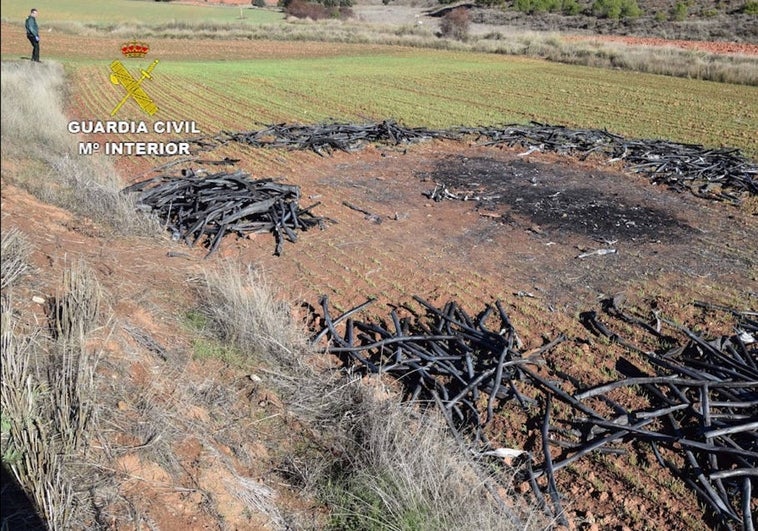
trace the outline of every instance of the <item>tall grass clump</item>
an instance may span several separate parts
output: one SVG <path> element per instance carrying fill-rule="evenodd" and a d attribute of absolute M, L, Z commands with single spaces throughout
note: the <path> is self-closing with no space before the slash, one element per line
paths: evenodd
<path fill-rule="evenodd" d="M 261 358 L 287 367 L 302 353 L 306 346 L 305 329 L 292 314 L 290 304 L 281 298 L 281 294 L 276 287 L 268 282 L 260 271 L 252 267 L 240 268 L 229 262 L 223 262 L 217 270 L 206 270 L 201 289 L 202 307 L 200 311 L 209 318 L 211 328 L 221 340 L 232 344 L 256 358 Z"/>
<path fill-rule="evenodd" d="M 329 527 L 334 529 L 391 530 L 487 529 L 496 530 L 543 528 L 534 512 L 522 507 L 515 496 L 502 499 L 500 493 L 506 478 L 495 476 L 504 472 L 486 468 L 450 434 L 436 415 L 422 413 L 414 408 L 401 405 L 397 396 L 383 388 L 380 379 L 370 381 L 334 370 L 318 371 L 314 363 L 314 352 L 305 339 L 303 323 L 293 316 L 290 305 L 281 301 L 260 272 L 225 265 L 204 275 L 199 290 L 203 310 L 213 323 L 220 337 L 249 352 L 268 366 L 262 372 L 273 375 L 269 383 L 282 395 L 290 411 L 310 427 L 310 442 L 282 457 L 282 472 L 306 493 L 320 499 L 330 510 Z"/>
<path fill-rule="evenodd" d="M 63 342 L 69 342 L 87 334 L 94 326 L 97 321 L 102 295 L 100 285 L 92 270 L 82 261 L 64 270 L 63 287 L 61 293 L 49 300 L 47 310 L 53 336 Z"/>
<path fill-rule="evenodd" d="M 37 64 L 22 62 L 3 62 L 0 80 L 2 84 L 2 156 L 26 155 L 42 157 L 50 153 L 58 154 L 68 152 L 70 148 L 70 136 L 67 132 L 67 119 L 61 111 L 65 90 L 63 69 L 60 64 L 48 62 Z"/>
<path fill-rule="evenodd" d="M 343 399 L 343 407 L 349 405 L 348 414 L 343 414 L 335 432 L 340 434 L 342 458 L 333 462 L 325 477 L 318 482 L 317 488 L 332 510 L 330 529 L 395 530 L 419 530 L 434 531 L 442 529 L 489 530 L 512 530 L 543 529 L 545 524 L 537 513 L 524 508 L 511 491 L 504 500 L 499 489 L 508 478 L 495 476 L 506 472 L 486 469 L 448 433 L 445 424 L 436 414 L 428 413 L 420 416 L 413 408 L 399 405 L 395 400 L 378 396 L 368 388 L 356 382 L 347 402 Z"/>
<path fill-rule="evenodd" d="M 14 227 L 2 233 L 0 248 L 0 262 L 1 266 L 0 283 L 0 289 L 4 290 L 26 274 L 30 270 L 29 257 L 33 248 L 29 242 L 18 229 Z"/>
<path fill-rule="evenodd" d="M 0 111 L 2 132 L 2 158 L 18 161 L 19 170 L 7 178 L 41 199 L 91 219 L 119 233 L 147 235 L 160 233 L 157 220 L 135 214 L 134 197 L 120 192 L 122 185 L 111 163 L 103 156 L 81 156 L 76 153 L 76 137 L 67 131 L 68 120 L 62 111 L 64 98 L 67 92 L 64 71 L 60 64 L 52 63 L 3 62 L 1 67 L 2 107 Z"/>
<path fill-rule="evenodd" d="M 1 358 L 2 384 L 1 388 L 3 467 L 10 471 L 18 484 L 31 501 L 38 516 L 50 530 L 83 529 L 86 510 L 81 498 L 86 497 L 87 474 L 81 464 L 92 432 L 95 404 L 95 376 L 97 357 L 89 349 L 84 330 L 92 327 L 94 323 L 83 324 L 93 316 L 84 306 L 76 304 L 69 305 L 70 321 L 83 323 L 65 337 L 51 337 L 40 326 L 22 327 L 19 316 L 13 309 L 10 296 L 4 295 L 2 302 L 2 347 Z M 34 514 L 12 515 L 1 525 L 11 527 L 33 520 Z M 89 286 L 77 292 L 99 293 L 99 288 Z M 97 282 L 92 276 L 87 276 L 87 283 Z"/>
<path fill-rule="evenodd" d="M 2 385 L 0 393 L 0 400 L 2 407 L 2 420 L 3 466 L 10 470 L 19 485 L 32 501 L 36 512 L 50 529 L 67 529 L 70 521 L 73 498 L 71 483 L 65 480 L 62 449 L 55 439 L 55 430 L 51 418 L 49 386 L 38 378 L 35 364 L 45 354 L 39 341 L 39 329 L 26 334 L 21 330 L 11 308 L 10 300 L 4 297 L 2 303 L 2 346 L 1 361 Z M 34 521 L 36 514 L 16 515 L 22 521 Z M 11 524 L 3 522 L 4 528 Z"/>

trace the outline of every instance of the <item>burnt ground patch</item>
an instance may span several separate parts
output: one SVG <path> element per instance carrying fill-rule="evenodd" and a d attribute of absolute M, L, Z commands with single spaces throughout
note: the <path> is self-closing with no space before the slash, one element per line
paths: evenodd
<path fill-rule="evenodd" d="M 375 148 L 318 159 L 310 166 L 306 192 L 324 202 L 322 214 L 341 223 L 327 229 L 328 237 L 343 241 L 336 244 L 342 254 L 356 245 L 374 245 L 373 260 L 361 252 L 367 271 L 385 270 L 382 249 L 393 256 L 402 256 L 424 283 L 448 283 L 453 272 L 481 288 L 487 283 L 492 289 L 511 284 L 515 291 L 540 291 L 556 306 L 581 304 L 585 296 L 612 293 L 648 279 L 672 275 L 731 282 L 756 268 L 753 240 L 758 242 L 758 227 L 748 207 L 708 200 L 691 192 L 652 182 L 644 175 L 622 171 L 613 165 L 542 152 L 524 153 L 523 148 L 506 148 L 442 141 L 416 145 L 411 149 Z M 445 187 L 451 200 L 431 200 L 431 191 Z M 394 265 L 385 269 L 394 276 L 403 269 Z"/>
<path fill-rule="evenodd" d="M 484 157 L 468 157 L 456 155 L 443 158 L 431 172 L 420 174 L 423 179 L 433 181 L 449 198 L 476 201 L 476 209 L 498 214 L 505 223 L 527 223 L 527 227 L 537 225 L 542 229 L 585 236 L 601 241 L 666 242 L 680 239 L 695 232 L 691 226 L 667 210 L 666 200 L 635 189 L 633 183 L 619 191 L 619 174 L 560 164 L 550 164 L 521 159 L 507 161 Z"/>

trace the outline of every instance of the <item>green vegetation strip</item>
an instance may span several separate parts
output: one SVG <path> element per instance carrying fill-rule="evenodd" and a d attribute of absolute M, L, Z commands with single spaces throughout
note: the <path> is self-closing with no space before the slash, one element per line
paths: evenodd
<path fill-rule="evenodd" d="M 568 66 L 530 59 L 484 54 L 422 50 L 406 53 L 382 53 L 327 58 L 225 62 L 182 62 L 161 64 L 161 75 L 171 77 L 172 83 L 163 97 L 185 99 L 184 119 L 192 119 L 196 110 L 212 104 L 219 114 L 237 117 L 236 123 L 225 122 L 226 127 L 249 129 L 255 123 L 270 123 L 274 120 L 311 123 L 327 120 L 356 121 L 394 119 L 407 125 L 437 128 L 514 123 L 541 122 L 580 128 L 600 128 L 630 138 L 664 139 L 707 146 L 740 148 L 749 158 L 758 155 L 758 88 L 587 67 Z M 206 130 L 213 130 L 214 123 L 205 123 Z"/>

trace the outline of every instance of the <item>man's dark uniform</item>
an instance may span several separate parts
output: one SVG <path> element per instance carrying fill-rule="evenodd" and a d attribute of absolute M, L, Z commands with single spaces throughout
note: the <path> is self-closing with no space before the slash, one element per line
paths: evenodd
<path fill-rule="evenodd" d="M 31 60 L 36 62 L 40 62 L 39 55 L 40 50 L 39 43 L 39 32 L 37 22 L 35 16 L 29 15 L 26 20 L 25 25 L 27 36 L 29 40 L 33 47 L 32 56 Z"/>

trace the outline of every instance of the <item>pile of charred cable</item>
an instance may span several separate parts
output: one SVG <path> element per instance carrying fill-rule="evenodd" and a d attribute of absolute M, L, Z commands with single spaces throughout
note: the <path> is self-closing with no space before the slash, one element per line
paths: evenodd
<path fill-rule="evenodd" d="M 483 455 L 501 455 L 491 447 L 484 432 L 497 410 L 512 400 L 528 415 L 526 425 L 540 425 L 542 446 L 535 453 L 542 456 L 537 467 L 529 450 L 507 450 L 505 455 L 522 457 L 525 466 L 519 480 L 528 481 L 537 500 L 548 513 L 566 523 L 555 481 L 555 473 L 591 452 L 626 453 L 617 443 L 633 441 L 649 443 L 659 463 L 684 480 L 698 495 L 724 527 L 730 529 L 740 522 L 750 530 L 751 481 L 758 479 L 758 375 L 756 339 L 758 323 L 743 316 L 738 335 L 708 341 L 684 328 L 668 323 L 688 340 L 661 353 L 644 352 L 609 331 L 592 312 L 584 315 L 586 326 L 642 354 L 656 370 L 652 376 L 628 363 L 626 378 L 588 389 L 568 374 L 544 376 L 545 370 L 529 366 L 544 365 L 543 356 L 566 338 L 561 336 L 539 348 L 527 351 L 499 301 L 473 318 L 452 301 L 439 308 L 415 296 L 427 314 L 401 319 L 393 309 L 387 323 L 359 322 L 352 317 L 373 301 L 367 302 L 334 318 L 329 314 L 328 299 L 322 298 L 323 328 L 313 338 L 313 343 L 328 339 L 328 351 L 340 357 L 350 369 L 391 375 L 402 385 L 406 399 L 422 404 L 436 404 L 459 440 L 465 430 L 473 435 L 473 444 L 484 448 Z M 626 314 L 612 303 L 609 307 L 614 316 L 653 332 L 665 345 L 677 342 L 645 321 Z M 622 389 L 647 403 L 646 407 L 624 407 Z M 552 511 L 544 501 L 543 488 L 550 494 Z M 559 458 L 553 459 L 551 446 L 561 448 Z M 540 488 L 536 479 L 544 476 L 547 486 Z M 552 401 L 561 401 L 565 407 L 554 409 Z M 486 325 L 495 314 L 498 326 Z M 555 419 L 554 411 L 568 412 Z"/>
<path fill-rule="evenodd" d="M 229 234 L 244 236 L 251 233 L 273 233 L 276 240 L 275 254 L 280 256 L 285 239 L 294 243 L 297 239 L 296 230 L 307 230 L 315 225 L 323 228 L 324 220 L 313 215 L 311 211 L 318 203 L 304 209 L 299 208 L 300 189 L 296 186 L 277 183 L 270 179 L 255 180 L 240 170 L 230 173 L 222 172 L 198 176 L 191 170 L 182 170 L 181 175 L 162 175 L 136 183 L 123 190 L 138 194 L 137 206 L 156 215 L 172 233 L 175 240 L 182 240 L 191 246 L 200 243 L 208 248 L 207 257 L 217 250 L 222 238 Z"/>
<path fill-rule="evenodd" d="M 419 319 L 399 318 L 396 310 L 392 310 L 390 326 L 354 320 L 351 316 L 371 304 L 371 300 L 334 319 L 330 316 L 327 297 L 321 299 L 325 327 L 312 340 L 315 344 L 325 337 L 329 340 L 329 352 L 337 355 L 348 365 L 357 365 L 371 373 L 390 374 L 403 383 L 408 401 L 437 401 L 456 426 L 474 426 L 477 440 L 484 440 L 483 428 L 492 420 L 497 400 L 515 396 L 520 400 L 526 400 L 511 383 L 526 365 L 541 363 L 540 355 L 562 341 L 563 337 L 524 356 L 522 350 L 523 344 L 499 302 L 475 318 L 470 316 L 453 301 L 438 309 L 418 296 L 413 298 L 428 311 L 429 322 Z M 489 329 L 485 322 L 496 309 L 501 325 L 495 330 Z M 486 414 L 483 419 L 476 404 L 483 395 L 488 395 Z M 337 331 L 337 325 L 344 325 L 344 335 Z"/>
<path fill-rule="evenodd" d="M 234 133 L 225 133 L 231 140 L 244 143 L 256 147 L 267 147 L 314 151 L 320 155 L 329 154 L 334 150 L 347 151 L 354 151 L 369 143 L 389 143 L 395 145 L 413 143 L 436 138 L 455 138 L 457 133 L 449 131 L 437 131 L 424 128 L 411 128 L 405 127 L 392 120 L 386 120 L 380 123 L 358 124 L 348 124 L 340 123 L 305 125 L 281 124 L 271 125 L 260 130 Z"/>
<path fill-rule="evenodd" d="M 488 307 L 478 316 L 469 316 L 457 303 L 449 302 L 440 309 L 419 297 L 413 297 L 426 311 L 426 316 L 419 316 L 410 308 L 406 308 L 414 317 L 401 319 L 395 309 L 391 311 L 389 324 L 355 321 L 352 316 L 371 304 L 371 300 L 348 311 L 335 319 L 330 316 L 327 297 L 321 299 L 324 328 L 311 339 L 315 345 L 325 338 L 329 341 L 327 351 L 337 355 L 350 370 L 362 370 L 376 374 L 389 374 L 402 385 L 405 399 L 421 404 L 437 406 L 458 440 L 463 441 L 463 432 L 471 433 L 475 446 L 491 449 L 484 430 L 505 401 L 516 399 L 526 410 L 538 403 L 520 391 L 515 383 L 526 378 L 535 378 L 544 388 L 557 390 L 556 386 L 528 369 L 526 365 L 539 365 L 543 363 L 541 356 L 564 340 L 562 336 L 538 349 L 523 353 L 523 343 L 500 303 Z M 532 472 L 530 459 L 528 480 L 546 512 L 565 521 L 561 509 L 552 514 L 543 502 L 542 493 L 536 482 L 539 472 Z M 497 314 L 498 326 L 491 328 L 486 325 L 493 312 Z"/>
<path fill-rule="evenodd" d="M 440 130 L 405 127 L 392 120 L 386 120 L 380 123 L 352 124 L 345 123 L 299 124 L 276 124 L 266 126 L 262 129 L 243 132 L 223 132 L 218 135 L 185 140 L 201 151 L 232 141 L 239 142 L 255 147 L 281 148 L 313 151 L 323 156 L 336 150 L 354 151 L 370 143 L 408 144 L 433 139 L 459 140 L 472 137 L 484 145 L 521 146 L 531 151 L 548 151 L 569 155 L 583 159 L 591 155 L 597 155 L 611 162 L 619 162 L 633 171 L 644 173 L 654 182 L 666 184 L 676 189 L 688 189 L 697 195 L 707 198 L 735 201 L 739 199 L 735 194 L 758 195 L 758 166 L 747 159 L 736 149 L 707 149 L 700 145 L 676 143 L 663 140 L 628 140 L 621 136 L 597 129 L 574 129 L 534 122 L 524 125 L 515 124 L 500 126 L 463 127 Z"/>
<path fill-rule="evenodd" d="M 608 300 L 605 308 L 610 315 L 626 323 L 636 325 L 652 335 L 662 344 L 676 343 L 672 336 L 661 332 L 662 324 L 687 340 L 658 352 L 650 352 L 640 348 L 610 330 L 591 312 L 584 315 L 585 324 L 593 331 L 644 357 L 655 369 L 655 374 L 647 374 L 627 361 L 621 368 L 627 378 L 576 393 L 574 399 L 585 400 L 595 397 L 612 406 L 618 414 L 612 420 L 588 412 L 584 427 L 591 430 L 595 446 L 607 440 L 629 437 L 650 443 L 657 460 L 688 484 L 725 528 L 732 529 L 739 523 L 746 530 L 752 530 L 753 483 L 758 481 L 758 319 L 758 312 L 741 312 L 704 303 L 695 303 L 705 309 L 731 312 L 738 320 L 733 333 L 708 340 L 684 326 L 655 317 L 655 325 L 625 312 L 615 300 Z M 647 398 L 648 407 L 626 410 L 606 394 L 623 387 Z M 677 464 L 662 455 L 659 446 L 680 453 L 681 463 Z"/>
<path fill-rule="evenodd" d="M 486 139 L 485 145 L 503 144 L 572 155 L 583 159 L 593 154 L 599 154 L 611 162 L 620 161 L 633 171 L 644 173 L 654 182 L 666 184 L 675 188 L 689 188 L 693 193 L 709 198 L 735 200 L 724 188 L 739 193 L 758 194 L 758 166 L 750 162 L 736 149 L 706 149 L 701 145 L 684 144 L 660 140 L 629 140 L 603 130 L 591 129 L 571 129 L 532 122 L 528 125 L 514 125 L 460 129 L 460 132 Z"/>

